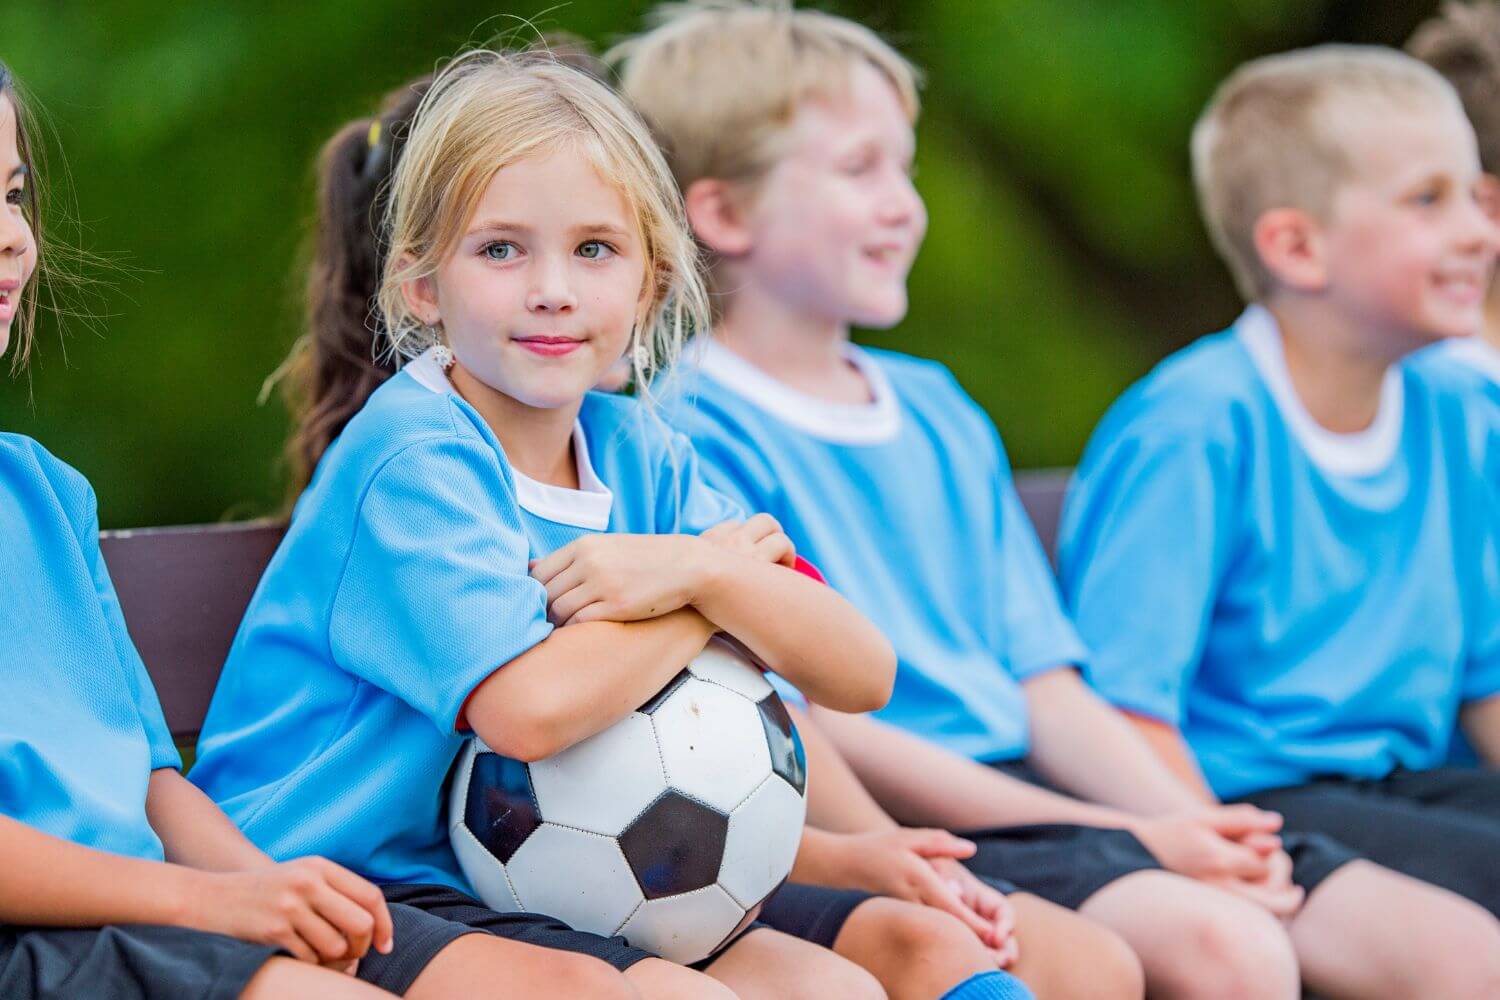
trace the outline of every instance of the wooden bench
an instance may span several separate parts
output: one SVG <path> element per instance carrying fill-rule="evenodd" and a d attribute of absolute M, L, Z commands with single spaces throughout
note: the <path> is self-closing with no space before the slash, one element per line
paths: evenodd
<path fill-rule="evenodd" d="M 283 526 L 279 521 L 263 520 L 215 525 L 159 528 L 103 532 L 100 543 L 133 638 L 155 682 L 170 729 L 179 743 L 189 747 L 196 739 L 236 630 L 261 575 L 282 536 Z M 1068 470 L 1049 470 L 1017 475 L 1017 490 L 1047 549 L 1052 551 Z"/>

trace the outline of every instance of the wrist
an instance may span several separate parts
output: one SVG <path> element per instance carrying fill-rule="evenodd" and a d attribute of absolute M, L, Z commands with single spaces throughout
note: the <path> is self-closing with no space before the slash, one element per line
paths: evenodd
<path fill-rule="evenodd" d="M 695 536 L 684 536 L 689 539 L 692 549 L 692 556 L 685 562 L 688 568 L 689 590 L 687 603 L 702 613 L 705 606 L 712 603 L 725 586 L 730 576 L 730 553 L 722 547 Z"/>
<path fill-rule="evenodd" d="M 213 873 L 167 863 L 159 892 L 154 894 L 162 910 L 160 924 L 203 930 L 208 929 L 208 916 L 213 910 L 212 901 L 217 894 L 215 888 L 216 877 Z"/>

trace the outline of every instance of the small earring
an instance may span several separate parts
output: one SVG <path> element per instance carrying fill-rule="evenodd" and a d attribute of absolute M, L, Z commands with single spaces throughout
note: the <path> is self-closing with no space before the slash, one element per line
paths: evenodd
<path fill-rule="evenodd" d="M 437 343 L 431 349 L 431 355 L 435 363 L 445 372 L 449 371 L 453 366 L 455 359 L 451 349 L 442 343 Z"/>

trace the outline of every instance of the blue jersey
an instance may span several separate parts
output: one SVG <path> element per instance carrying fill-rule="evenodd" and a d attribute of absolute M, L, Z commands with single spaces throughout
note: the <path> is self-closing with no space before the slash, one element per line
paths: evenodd
<path fill-rule="evenodd" d="M 691 436 L 712 482 L 752 509 L 768 512 L 779 519 L 800 552 L 819 567 L 829 582 L 887 634 L 898 656 L 894 696 L 876 716 L 973 759 L 992 760 L 1022 757 L 1028 749 L 1027 709 L 1018 680 L 1084 659 L 1084 652 L 1061 608 L 1050 568 L 1014 489 L 1004 449 L 988 417 L 937 363 L 887 352 L 849 348 L 849 356 L 873 389 L 873 403 L 855 406 L 831 404 L 791 390 L 713 341 L 702 341 L 686 362 L 672 419 Z"/>
<path fill-rule="evenodd" d="M 5 681 L 0 738 L 0 813 L 47 833 L 95 849 L 151 860 L 163 860 L 163 846 L 146 819 L 145 800 L 151 770 L 181 765 L 152 684 L 127 632 L 117 597 L 100 553 L 95 495 L 83 477 L 28 438 L 0 433 L 0 643 Z"/>
<path fill-rule="evenodd" d="M 701 483 L 690 447 L 624 398 L 591 393 L 584 402 L 573 439 L 581 489 L 560 489 L 528 479 L 510 467 L 493 433 L 427 354 L 377 390 L 323 457 L 246 612 L 205 723 L 194 779 L 256 843 L 275 858 L 322 854 L 379 882 L 435 882 L 470 891 L 449 846 L 440 788 L 463 739 L 455 725 L 465 700 L 481 680 L 550 635 L 544 588 L 528 575 L 528 563 L 590 532 L 697 532 L 739 513 L 736 506 Z"/>
<path fill-rule="evenodd" d="M 1345 436 L 1324 431 L 1308 414 L 1291 386 L 1273 316 L 1259 307 L 1248 310 L 1230 331 L 1207 338 L 1169 359 L 1114 406 L 1093 436 L 1070 492 L 1061 528 L 1060 573 L 1074 620 L 1094 652 L 1090 680 L 1114 703 L 1180 727 L 1216 793 L 1228 798 L 1326 776 L 1379 778 L 1398 766 L 1426 769 L 1443 761 L 1461 703 L 1500 691 L 1500 587 L 1495 586 L 1496 520 L 1474 469 L 1484 443 L 1473 407 L 1405 364 L 1387 372 L 1377 417 L 1366 431 Z"/>

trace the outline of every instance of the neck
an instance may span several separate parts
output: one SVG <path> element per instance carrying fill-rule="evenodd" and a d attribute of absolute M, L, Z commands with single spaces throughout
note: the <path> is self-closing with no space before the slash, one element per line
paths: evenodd
<path fill-rule="evenodd" d="M 1337 433 L 1355 433 L 1368 429 L 1378 415 L 1383 384 L 1388 369 L 1405 355 L 1405 351 L 1379 349 L 1367 329 L 1330 309 L 1322 300 L 1280 300 L 1268 306 L 1278 325 L 1287 368 L 1294 390 L 1312 418 L 1325 429 Z"/>
<path fill-rule="evenodd" d="M 775 379 L 806 394 L 837 403 L 870 403 L 874 394 L 861 373 L 848 362 L 844 352 L 849 340 L 848 324 L 803 312 L 748 286 L 735 291 L 713 333 L 720 343 Z"/>
<path fill-rule="evenodd" d="M 450 378 L 461 397 L 478 411 L 498 440 L 511 466 L 525 476 L 543 483 L 575 489 L 579 488 L 576 459 L 572 450 L 572 432 L 582 401 L 565 407 L 541 408 L 528 406 L 492 388 L 468 372 L 461 362 L 455 361 L 450 372 Z"/>

